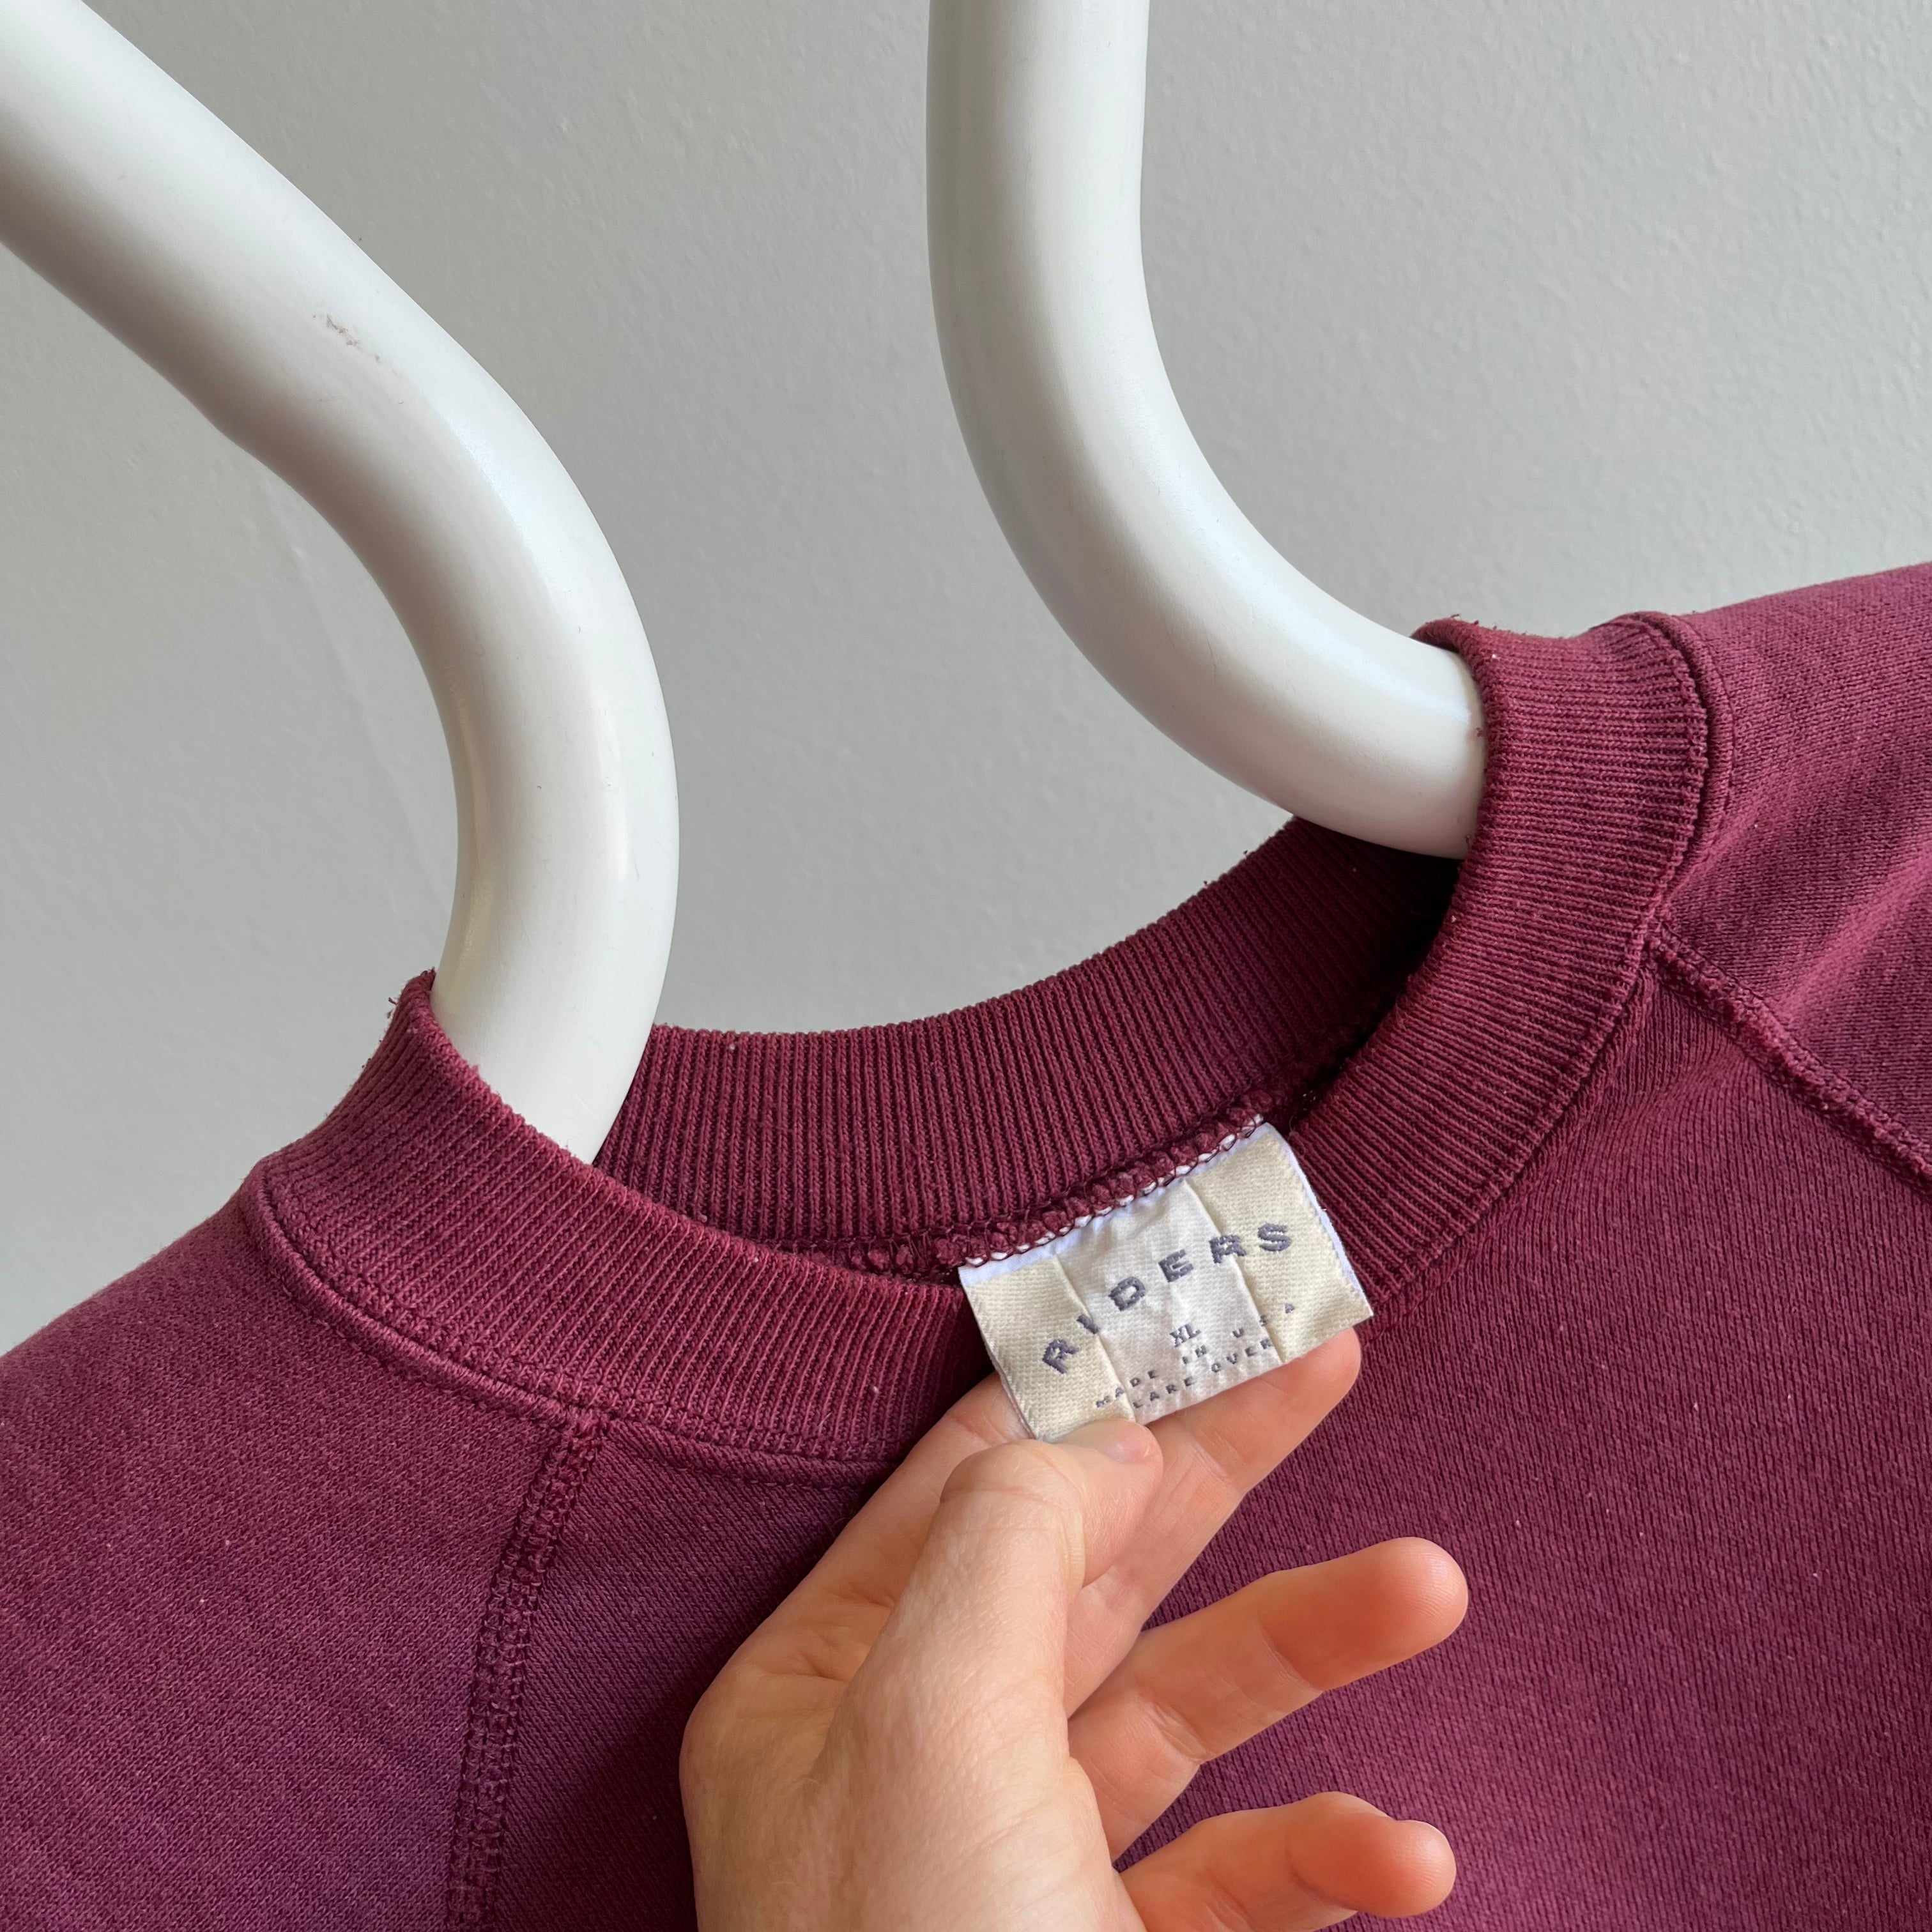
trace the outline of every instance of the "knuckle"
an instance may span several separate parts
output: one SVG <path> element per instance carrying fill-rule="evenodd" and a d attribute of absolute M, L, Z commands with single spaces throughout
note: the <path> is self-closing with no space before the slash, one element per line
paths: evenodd
<path fill-rule="evenodd" d="M 981 1495 L 1026 1510 L 1045 1510 L 1061 1517 L 1075 1513 L 1080 1502 L 1076 1487 L 1062 1460 L 1048 1444 L 1030 1440 L 1002 1444 L 979 1453 L 962 1465 L 949 1486 L 958 1493 Z"/>
<path fill-rule="evenodd" d="M 1151 1695 L 1142 1701 L 1137 1712 L 1142 1727 L 1142 1748 L 1164 1780 L 1184 1784 L 1219 1753 L 1193 1720 L 1173 1703 Z"/>

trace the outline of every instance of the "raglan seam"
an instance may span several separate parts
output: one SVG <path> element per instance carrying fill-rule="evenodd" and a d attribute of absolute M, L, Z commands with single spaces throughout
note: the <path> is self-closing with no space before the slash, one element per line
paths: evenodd
<path fill-rule="evenodd" d="M 509 1802 L 514 1784 L 530 1641 L 545 1580 L 570 1516 L 594 1466 L 607 1431 L 604 1419 L 592 1413 L 570 1417 L 557 1429 L 518 1509 L 494 1569 L 477 1635 L 452 1831 L 446 1895 L 445 1932 L 488 1932 L 505 1862 Z"/>
<path fill-rule="evenodd" d="M 1809 1046 L 1764 995 L 1712 959 L 1688 939 L 1666 913 L 1658 922 L 1649 945 L 1663 982 L 1716 1024 L 1783 1090 L 1839 1130 L 1863 1143 L 1868 1153 L 1919 1186 L 1932 1185 L 1932 1148 Z M 1720 666 L 1691 619 L 1646 613 L 1647 620 L 1680 642 L 1693 673 L 1712 694 L 1716 725 L 1728 740 L 1730 701 Z M 1700 842 L 1708 846 L 1718 830 L 1729 805 L 1730 757 L 1720 762 L 1720 788 L 1712 822 Z"/>
<path fill-rule="evenodd" d="M 1666 921 L 1652 938 L 1652 950 L 1667 985 L 1721 1028 L 1776 1084 L 1864 1147 L 1867 1152 L 1921 1187 L 1932 1187 L 1932 1148 L 1807 1046 L 1764 996 L 1713 962 Z"/>

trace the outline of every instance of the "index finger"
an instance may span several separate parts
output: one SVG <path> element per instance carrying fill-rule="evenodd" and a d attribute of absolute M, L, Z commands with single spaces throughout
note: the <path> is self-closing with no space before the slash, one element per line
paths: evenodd
<path fill-rule="evenodd" d="M 1145 1622 L 1250 1492 L 1304 1442 L 1353 1386 L 1360 1365 L 1360 1343 L 1353 1330 L 1346 1330 L 1310 1353 L 1153 1425 L 1166 1458 L 1162 1482 L 1125 1556 L 1084 1588 L 1069 1618 L 1066 1680 L 1070 1712 L 1106 1678 Z"/>
<path fill-rule="evenodd" d="M 1185 1572 L 1250 1490 L 1303 1442 L 1352 1385 L 1360 1357 L 1352 1331 L 1346 1331 L 1307 1354 L 1153 1424 L 1164 1460 L 1161 1484 L 1129 1553 L 1082 1593 L 1069 1628 L 1068 1689 L 1074 1703 L 1100 1681 L 1149 1613 Z M 947 1478 L 970 1454 L 1026 1436 L 1025 1426 L 998 1379 L 989 1377 L 954 1405 L 867 1502 L 772 1621 L 812 1620 L 861 1609 L 882 1618 L 896 1602 L 922 1548 Z"/>

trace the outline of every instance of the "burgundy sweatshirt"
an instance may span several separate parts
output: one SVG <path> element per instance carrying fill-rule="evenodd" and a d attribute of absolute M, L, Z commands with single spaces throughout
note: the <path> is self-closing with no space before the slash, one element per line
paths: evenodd
<path fill-rule="evenodd" d="M 1448 1831 L 1462 1878 L 1435 1923 L 1472 1932 L 1888 1932 L 1932 1923 L 1932 566 L 1678 619 L 1634 616 L 1562 641 L 1439 623 L 1422 634 L 1464 656 L 1483 689 L 1491 771 L 1476 844 L 1460 869 L 1294 824 L 1174 914 L 1069 973 L 968 1010 L 908 1024 L 796 1037 L 658 1030 L 598 1165 L 565 1155 L 486 1091 L 437 1028 L 419 980 L 352 1092 L 319 1129 L 260 1164 L 215 1217 L 0 1360 L 0 1925 L 15 1928 L 680 1928 L 692 1918 L 674 1763 L 686 1714 L 712 1673 L 986 1360 L 953 1270 L 963 1258 L 1040 1240 L 1190 1160 L 1261 1113 L 1289 1135 L 1376 1306 L 1356 1393 L 1225 1529 L 1163 1612 L 1186 1612 L 1260 1575 L 1402 1532 L 1439 1540 L 1470 1574 L 1469 1619 L 1438 1652 L 1321 1703 L 1208 1769 L 1147 1844 L 1211 1813 L 1340 1786 Z"/>

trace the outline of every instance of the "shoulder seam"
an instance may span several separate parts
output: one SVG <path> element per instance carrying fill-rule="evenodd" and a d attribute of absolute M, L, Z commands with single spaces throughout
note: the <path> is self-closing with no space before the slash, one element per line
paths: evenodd
<path fill-rule="evenodd" d="M 1923 1189 L 1932 1189 L 1932 1148 L 1806 1047 L 1762 997 L 1706 957 L 1667 922 L 1660 921 L 1652 940 L 1652 952 L 1666 978 L 1731 1035 L 1772 1079 L 1904 1178 Z"/>

